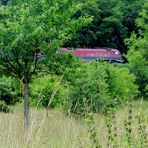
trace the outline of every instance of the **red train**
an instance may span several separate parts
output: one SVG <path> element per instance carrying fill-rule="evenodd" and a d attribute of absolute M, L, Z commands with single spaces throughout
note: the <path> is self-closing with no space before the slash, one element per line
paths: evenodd
<path fill-rule="evenodd" d="M 84 61 L 92 61 L 103 60 L 113 62 L 118 62 L 123 63 L 124 61 L 121 54 L 120 53 L 117 49 L 107 48 L 97 48 L 93 49 L 81 48 L 75 48 L 77 49 L 69 48 L 61 48 L 61 51 L 64 52 L 68 52 L 72 54 L 74 56 L 83 60 Z"/>

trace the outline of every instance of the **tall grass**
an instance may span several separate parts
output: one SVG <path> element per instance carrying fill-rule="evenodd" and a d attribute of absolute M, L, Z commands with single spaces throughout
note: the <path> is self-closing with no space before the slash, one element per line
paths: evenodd
<path fill-rule="evenodd" d="M 136 107 L 128 106 L 124 108 L 116 113 L 105 116 L 96 114 L 90 114 L 84 118 L 69 116 L 67 116 L 60 111 L 56 110 L 50 110 L 47 118 L 46 114 L 46 110 L 42 109 L 38 109 L 33 108 L 31 109 L 30 126 L 27 132 L 24 130 L 23 121 L 23 112 L 17 109 L 13 113 L 9 113 L 5 114 L 0 112 L 0 147 L 5 148 L 93 148 L 91 147 L 98 148 L 100 147 L 105 148 L 121 148 L 127 147 L 140 148 L 138 147 L 144 148 L 148 148 L 148 109 L 142 110 L 148 103 L 144 102 L 140 110 L 136 102 Z"/>

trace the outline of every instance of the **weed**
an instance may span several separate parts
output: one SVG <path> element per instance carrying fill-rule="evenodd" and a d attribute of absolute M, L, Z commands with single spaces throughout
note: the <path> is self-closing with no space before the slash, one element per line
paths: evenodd
<path fill-rule="evenodd" d="M 132 106 L 130 103 L 129 105 L 128 118 L 124 120 L 126 121 L 124 121 L 126 134 L 127 144 L 129 148 L 132 144 L 132 117 L 133 119 L 132 112 Z"/>
<path fill-rule="evenodd" d="M 99 143 L 98 135 L 96 131 L 95 123 L 93 117 L 93 113 L 90 113 L 88 114 L 86 119 L 87 119 L 88 128 L 89 138 L 91 140 L 92 146 L 94 148 L 100 148 L 101 147 Z"/>

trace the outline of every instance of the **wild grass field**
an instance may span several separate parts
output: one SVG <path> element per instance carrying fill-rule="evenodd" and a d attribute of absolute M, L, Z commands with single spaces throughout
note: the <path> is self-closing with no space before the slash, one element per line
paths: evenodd
<path fill-rule="evenodd" d="M 25 131 L 23 125 L 23 111 L 18 107 L 15 108 L 13 113 L 0 113 L 0 147 L 3 148 L 90 148 L 94 147 L 95 148 L 99 147 L 106 148 L 110 147 L 119 148 L 125 148 L 129 147 L 138 148 L 147 148 L 148 146 L 148 102 L 145 101 L 141 103 L 138 101 L 132 102 L 132 107 L 125 106 L 120 109 L 115 113 L 107 116 L 96 114 L 89 114 L 85 117 L 68 116 L 63 113 L 59 110 L 54 109 L 49 111 L 49 117 L 46 116 L 46 110 L 42 109 L 31 108 L 30 123 L 29 131 Z"/>

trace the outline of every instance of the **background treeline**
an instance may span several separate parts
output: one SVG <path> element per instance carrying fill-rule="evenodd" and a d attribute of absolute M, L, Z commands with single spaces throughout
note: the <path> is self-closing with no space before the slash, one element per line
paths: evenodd
<path fill-rule="evenodd" d="M 115 48 L 119 49 L 122 53 L 127 53 L 128 48 L 124 41 L 126 38 L 130 37 L 130 36 L 133 31 L 137 34 L 138 34 L 138 28 L 139 28 L 136 24 L 135 20 L 140 16 L 139 14 L 141 11 L 144 4 L 145 0 L 95 0 L 91 1 L 79 0 L 84 3 L 85 3 L 86 7 L 79 11 L 72 17 L 77 18 L 80 16 L 88 14 L 89 15 L 93 16 L 93 21 L 87 26 L 82 28 L 80 31 L 76 32 L 74 36 L 70 40 L 66 42 L 64 46 L 73 47 L 108 47 Z M 1 4 L 6 6 L 9 0 L 2 0 Z"/>
<path fill-rule="evenodd" d="M 78 31 L 74 34 L 68 37 L 68 41 L 64 42 L 63 46 L 72 47 L 110 47 L 119 49 L 123 53 L 124 53 L 129 63 L 123 65 L 98 62 L 92 63 L 84 63 L 70 56 L 72 55 L 52 53 L 52 56 L 46 58 L 45 62 L 40 61 L 39 70 L 30 82 L 30 103 L 33 105 L 43 106 L 47 108 L 52 107 L 62 107 L 68 114 L 69 112 L 82 114 L 88 110 L 94 112 L 106 112 L 108 109 L 113 108 L 127 101 L 142 97 L 147 98 L 148 85 L 148 43 L 147 45 L 148 37 L 148 2 L 144 0 L 97 0 L 84 2 L 87 7 L 84 7 L 73 15 L 74 20 L 84 15 L 93 16 L 92 22 Z M 4 75 L 4 71 L 1 71 L 0 86 L 0 99 L 3 101 L 1 107 L 3 109 L 4 104 L 10 105 L 20 101 L 21 95 L 23 93 L 23 84 L 17 78 L 7 77 L 10 74 Z M 0 4 L 7 5 L 7 0 L 3 0 Z"/>
<path fill-rule="evenodd" d="M 144 0 L 138 1 L 140 0 L 94 0 L 96 1 L 89 2 L 89 3 L 88 7 L 78 12 L 74 17 L 77 17 L 82 14 L 82 15 L 87 13 L 88 15 L 92 15 L 94 18 L 91 24 L 85 27 L 75 34 L 75 35 L 72 40 L 70 40 L 64 45 L 66 46 L 79 47 L 110 47 L 119 49 L 122 53 L 126 53 L 128 49 L 124 41 L 126 38 L 130 37 L 130 36 L 133 31 L 137 34 L 138 34 L 138 27 L 136 24 L 135 19 L 139 17 L 139 13 L 142 9 L 144 2 Z"/>

